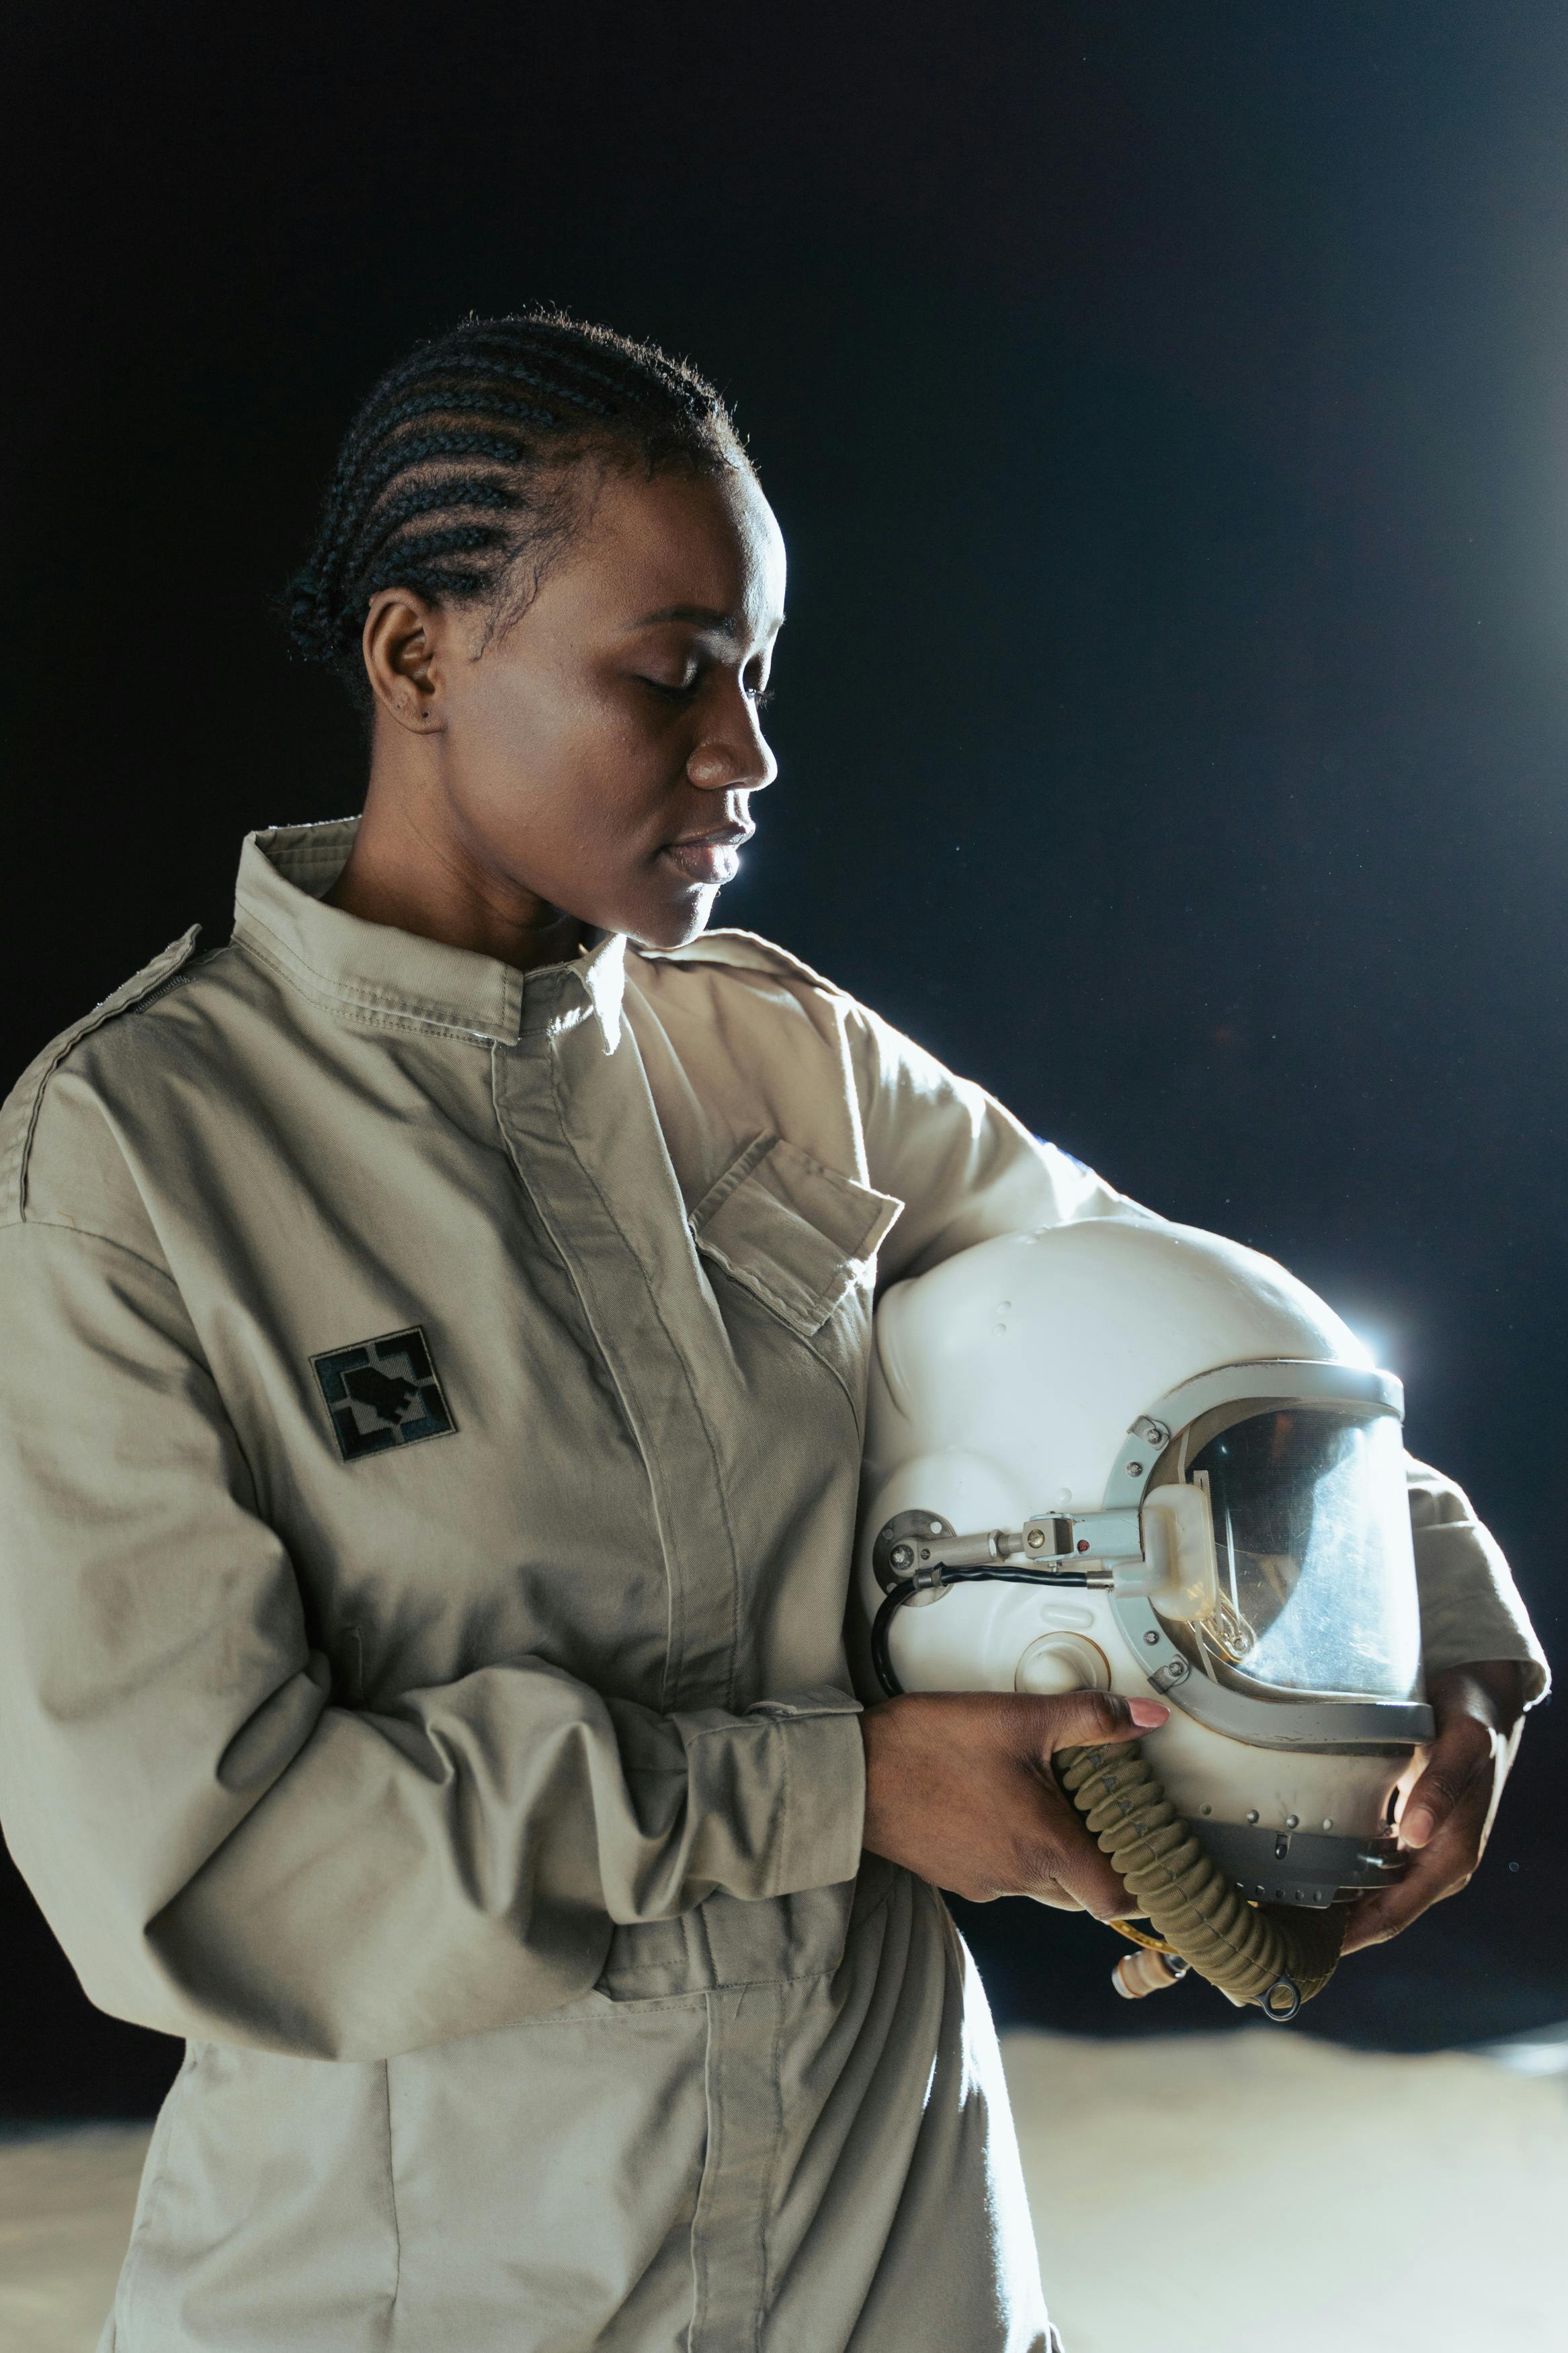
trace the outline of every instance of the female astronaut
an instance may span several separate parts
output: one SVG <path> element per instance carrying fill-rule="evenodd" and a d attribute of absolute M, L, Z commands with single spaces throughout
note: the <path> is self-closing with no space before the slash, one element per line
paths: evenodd
<path fill-rule="evenodd" d="M 1020 2353 L 1052 2343 L 984 1999 L 936 1891 L 1027 1894 L 1110 1915 L 1126 1898 L 1048 1771 L 1055 1750 L 1162 1722 L 1152 1700 L 914 1695 L 861 1711 L 842 1646 L 874 1289 L 992 1235 L 1102 1213 L 1121 1198 L 781 948 L 706 925 L 776 770 L 761 720 L 785 593 L 780 531 L 717 394 L 656 350 L 551 312 L 465 323 L 391 370 L 353 421 L 290 612 L 298 649 L 340 666 L 370 730 L 363 817 L 254 834 L 243 847 L 233 941 L 202 955 L 188 934 L 41 1054 L 4 1111 L 0 1248 L 0 1797 L 9 1844 L 94 2002 L 189 2044 L 156 2132 L 106 2347 L 121 2353 L 740 2352 Z M 1454 1488 L 1427 1489 L 1416 1536 L 1436 1742 L 1403 1818 L 1410 1873 L 1363 1905 L 1350 1943 L 1392 1936 L 1471 1871 L 1541 1661 L 1504 1566 Z"/>

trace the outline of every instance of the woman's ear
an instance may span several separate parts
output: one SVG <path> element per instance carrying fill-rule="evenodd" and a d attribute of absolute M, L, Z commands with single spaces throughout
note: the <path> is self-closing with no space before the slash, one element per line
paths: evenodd
<path fill-rule="evenodd" d="M 377 702 L 392 720 L 411 734 L 426 735 L 440 732 L 444 718 L 440 656 L 441 614 L 412 590 L 394 586 L 378 592 L 370 601 L 362 638 L 362 652 L 367 676 Z"/>

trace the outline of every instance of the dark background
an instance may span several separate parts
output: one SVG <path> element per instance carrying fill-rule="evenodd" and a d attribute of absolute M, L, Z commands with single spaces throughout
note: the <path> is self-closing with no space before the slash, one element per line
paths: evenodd
<path fill-rule="evenodd" d="M 774 731 L 784 774 L 723 916 L 783 939 L 1140 1198 L 1276 1252 L 1370 1333 L 1409 1385 L 1413 1443 L 1464 1480 L 1505 1542 L 1549 1646 L 1561 1627 L 1564 823 L 1568 709 L 1568 18 L 1558 0 L 1313 0 L 1286 6 L 918 0 L 825 8 L 604 5 L 137 10 L 37 1 L 12 12 L 5 257 L 8 533 L 2 708 L 13 745 L 5 830 L 5 1072 L 198 916 L 220 937 L 241 831 L 356 807 L 361 752 L 333 685 L 287 662 L 268 601 L 306 543 L 334 446 L 356 396 L 410 341 L 462 315 L 547 297 L 688 351 L 733 397 L 789 538 L 794 573 Z M 1466 1899 L 1340 1975 L 1307 2030 L 1393 2048 L 1475 2041 L 1568 2012 L 1564 1906 L 1551 1840 L 1566 1736 L 1549 1711 L 1536 1720 L 1494 1850 Z M 19 1883 L 0 1886 L 0 2114 L 138 2113 L 163 2085 L 174 2048 L 91 2013 Z M 965 1915 L 1002 2013 L 1100 2033 L 1218 2027 L 1231 2013 L 1204 1988 L 1131 2010 L 1109 1997 L 1104 1933 L 1016 1904 Z"/>

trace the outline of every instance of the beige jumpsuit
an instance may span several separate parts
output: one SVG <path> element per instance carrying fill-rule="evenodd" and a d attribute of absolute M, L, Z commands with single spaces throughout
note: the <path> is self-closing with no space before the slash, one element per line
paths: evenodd
<path fill-rule="evenodd" d="M 790 956 L 736 932 L 658 956 L 610 937 L 576 963 L 531 975 L 323 905 L 353 833 L 337 824 L 254 837 L 244 849 L 234 944 L 194 963 L 188 936 L 38 1058 L 0 1119 L 0 1803 L 10 1846 L 95 2003 L 190 2044 L 156 2133 L 106 2347 L 122 2353 L 1027 2353 L 1050 2342 L 989 2017 L 961 1944 L 930 1889 L 860 1852 L 861 1749 L 842 1641 L 872 1288 L 994 1232 L 1121 1208 L 1121 1198 Z M 1415 1504 L 1429 1659 L 1538 1655 L 1502 1561 L 1451 1485 L 1420 1473 Z"/>

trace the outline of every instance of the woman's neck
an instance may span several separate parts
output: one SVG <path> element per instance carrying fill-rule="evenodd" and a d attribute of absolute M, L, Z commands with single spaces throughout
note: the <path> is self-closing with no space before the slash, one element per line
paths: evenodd
<path fill-rule="evenodd" d="M 508 876 L 488 870 L 426 810 L 411 805 L 412 796 L 377 793 L 374 777 L 349 858 L 327 898 L 329 903 L 355 916 L 495 958 L 524 972 L 578 955 L 585 944 L 584 923 Z"/>

